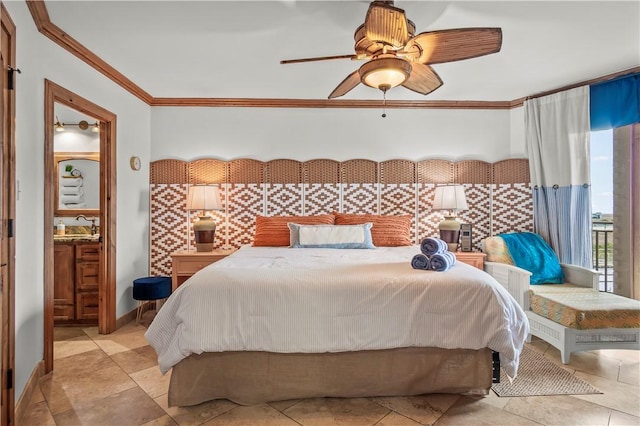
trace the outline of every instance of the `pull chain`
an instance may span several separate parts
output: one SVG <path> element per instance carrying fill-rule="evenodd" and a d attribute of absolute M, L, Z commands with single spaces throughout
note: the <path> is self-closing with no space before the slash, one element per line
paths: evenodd
<path fill-rule="evenodd" d="M 383 109 L 382 118 L 385 118 L 386 116 L 386 91 L 383 91 Z"/>
<path fill-rule="evenodd" d="M 383 93 L 383 109 L 382 118 L 385 118 L 386 116 L 386 94 L 387 90 L 391 88 L 389 85 L 380 85 L 379 88 Z"/>

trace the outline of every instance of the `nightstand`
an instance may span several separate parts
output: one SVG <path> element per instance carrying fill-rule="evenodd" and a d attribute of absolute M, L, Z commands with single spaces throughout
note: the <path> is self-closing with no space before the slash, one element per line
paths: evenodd
<path fill-rule="evenodd" d="M 467 252 L 457 251 L 453 254 L 455 254 L 457 260 L 475 267 L 481 270 L 484 270 L 484 262 L 486 255 L 485 253 L 477 252 Z"/>
<path fill-rule="evenodd" d="M 212 263 L 216 262 L 233 253 L 236 250 L 215 250 L 207 252 L 199 252 L 191 250 L 185 251 L 178 251 L 171 254 L 172 262 L 172 291 L 176 291 L 177 287 L 198 271 Z"/>

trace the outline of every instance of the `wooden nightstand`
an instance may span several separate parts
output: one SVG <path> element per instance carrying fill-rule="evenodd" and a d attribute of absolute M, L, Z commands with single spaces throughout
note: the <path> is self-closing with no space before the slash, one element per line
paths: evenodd
<path fill-rule="evenodd" d="M 466 263 L 479 269 L 484 271 L 484 262 L 486 255 L 485 253 L 477 252 L 468 252 L 456 251 L 455 254 L 457 260 Z"/>
<path fill-rule="evenodd" d="M 199 252 L 191 250 L 175 252 L 171 254 L 172 262 L 172 291 L 176 291 L 177 287 L 198 271 L 212 263 L 220 260 L 234 252 L 236 250 L 215 250 L 208 252 Z"/>

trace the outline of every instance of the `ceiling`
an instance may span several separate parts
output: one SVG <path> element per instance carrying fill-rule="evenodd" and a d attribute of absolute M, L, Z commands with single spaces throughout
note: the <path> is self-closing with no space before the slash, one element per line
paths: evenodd
<path fill-rule="evenodd" d="M 353 32 L 364 20 L 369 2 L 360 0 L 344 1 L 60 1 L 48 0 L 46 4 L 51 21 L 154 97 L 324 99 L 349 74 L 363 63 L 346 59 L 297 64 L 281 65 L 279 60 L 353 53 Z M 395 6 L 403 9 L 416 26 L 416 33 L 451 28 L 476 27 L 501 27 L 503 34 L 502 50 L 496 54 L 456 62 L 433 65 L 445 85 L 425 97 L 398 86 L 387 93 L 388 100 L 432 100 L 509 101 L 640 66 L 640 1 L 631 1 L 493 1 L 396 1 Z M 360 84 L 341 99 L 381 99 L 381 92 Z"/>

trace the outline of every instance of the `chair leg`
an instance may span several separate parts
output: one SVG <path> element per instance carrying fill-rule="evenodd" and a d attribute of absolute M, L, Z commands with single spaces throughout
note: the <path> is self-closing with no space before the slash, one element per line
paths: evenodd
<path fill-rule="evenodd" d="M 139 300 L 138 302 L 136 319 L 136 323 L 139 324 L 142 316 L 142 310 L 144 302 L 145 301 Z"/>

